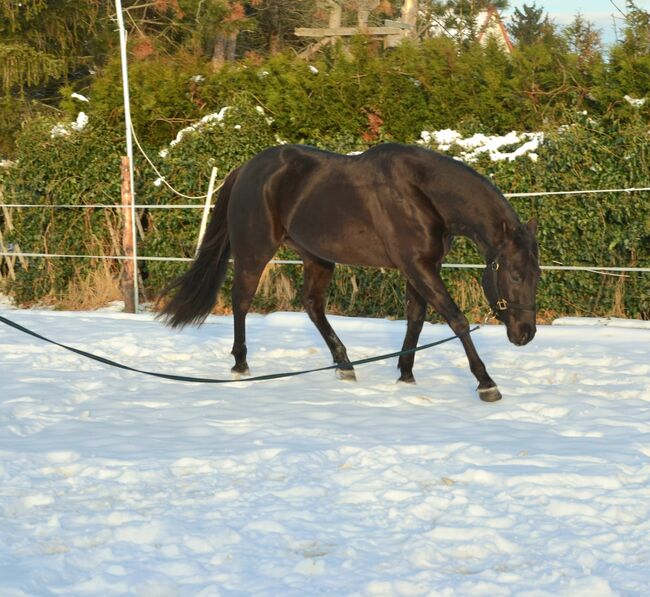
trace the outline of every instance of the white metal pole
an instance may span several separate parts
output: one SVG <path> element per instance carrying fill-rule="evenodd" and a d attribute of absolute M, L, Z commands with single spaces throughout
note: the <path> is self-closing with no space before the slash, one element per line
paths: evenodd
<path fill-rule="evenodd" d="M 196 250 L 197 255 L 204 236 L 207 225 L 207 222 L 211 205 L 217 173 L 217 168 L 213 166 L 211 173 L 208 190 L 204 206 Z"/>
<path fill-rule="evenodd" d="M 134 173 L 133 152 L 129 90 L 127 53 L 126 32 L 124 25 L 121 0 L 115 0 L 116 11 L 120 38 L 122 79 L 124 102 L 126 134 L 126 146 L 127 156 L 129 160 L 129 171 L 131 191 L 131 205 L 133 248 L 134 290 L 134 298 L 135 312 L 138 312 L 138 287 L 137 242 L 135 200 Z"/>

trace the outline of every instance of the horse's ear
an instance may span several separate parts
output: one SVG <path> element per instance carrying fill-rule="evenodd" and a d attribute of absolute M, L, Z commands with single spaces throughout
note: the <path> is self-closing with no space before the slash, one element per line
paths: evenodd
<path fill-rule="evenodd" d="M 532 218 L 527 222 L 526 227 L 533 237 L 535 237 L 537 232 L 538 224 L 537 220 L 536 218 Z"/>

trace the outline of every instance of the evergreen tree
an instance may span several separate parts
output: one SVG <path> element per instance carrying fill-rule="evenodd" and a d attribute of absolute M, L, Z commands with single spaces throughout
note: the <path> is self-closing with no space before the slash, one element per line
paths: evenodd
<path fill-rule="evenodd" d="M 623 43 L 623 47 L 628 55 L 632 58 L 639 58 L 650 54 L 650 12 L 640 8 L 632 0 L 628 0 Z"/>
<path fill-rule="evenodd" d="M 0 153 L 6 155 L 12 154 L 13 137 L 23 118 L 32 111 L 57 104 L 57 89 L 67 82 L 87 75 L 91 67 L 102 60 L 105 52 L 108 28 L 107 13 L 108 4 L 99 0 L 60 0 L 56 3 L 43 0 L 26 0 L 19 2 L 0 0 L 0 84 L 2 88 L 2 99 L 0 103 Z"/>
<path fill-rule="evenodd" d="M 441 14 L 445 12 L 449 12 L 458 15 L 477 14 L 478 12 L 492 8 L 499 10 L 507 9 L 509 5 L 509 0 L 420 0 L 421 9 L 426 9 Z"/>
<path fill-rule="evenodd" d="M 544 9 L 533 4 L 531 5 L 524 4 L 521 10 L 515 7 L 508 30 L 515 40 L 520 45 L 531 45 L 553 32 L 553 26 L 549 20 L 548 15 L 544 16 Z"/>
<path fill-rule="evenodd" d="M 47 2 L 40 0 L 17 2 L 2 0 L 0 6 L 0 73 L 3 92 L 20 91 L 45 83 L 52 77 L 61 77 L 95 61 L 97 52 L 101 50 L 102 27 L 106 25 L 105 3 L 98 0 L 90 0 Z"/>
<path fill-rule="evenodd" d="M 235 60 L 239 33 L 246 21 L 246 13 L 243 4 L 237 1 L 219 0 L 213 0 L 194 2 L 194 0 L 190 4 L 196 4 L 196 9 L 192 11 L 195 21 L 193 38 L 204 50 L 210 59 L 213 70 L 219 70 L 226 62 Z"/>
<path fill-rule="evenodd" d="M 502 10 L 508 8 L 509 0 L 426 0 L 420 3 L 423 16 L 430 22 L 434 22 L 460 43 L 467 44 L 476 38 L 479 24 L 477 18 L 480 12 L 491 9 Z"/>
<path fill-rule="evenodd" d="M 148 30 L 156 39 L 158 45 L 167 46 L 173 52 L 181 48 L 189 48 L 196 55 L 209 59 L 213 69 L 218 70 L 227 62 L 231 62 L 249 52 L 264 54 L 275 54 L 290 45 L 294 45 L 293 28 L 311 23 L 317 0 L 158 0 L 155 4 L 160 12 L 160 4 L 167 5 L 165 16 L 168 22 L 168 29 L 174 35 L 164 34 L 161 26 L 154 32 L 150 24 Z M 149 0 L 138 0 L 145 7 L 151 7 Z"/>
<path fill-rule="evenodd" d="M 309 42 L 295 38 L 293 32 L 296 27 L 312 26 L 317 9 L 317 4 L 315 0 L 250 0 L 247 4 L 247 11 L 253 26 L 243 33 L 242 45 L 244 50 L 273 55 L 288 47 L 300 47 Z"/>
<path fill-rule="evenodd" d="M 610 97 L 612 101 L 619 101 L 626 95 L 632 98 L 645 99 L 650 89 L 650 13 L 645 10 L 638 8 L 634 2 L 628 0 L 623 39 L 612 47 L 608 67 L 608 80 L 603 83 L 604 93 Z M 646 111 L 649 103 L 646 101 Z"/>
<path fill-rule="evenodd" d="M 571 24 L 564 28 L 562 35 L 567 43 L 569 51 L 577 57 L 580 69 L 585 73 L 593 64 L 601 62 L 602 43 L 600 32 L 593 24 L 585 19 L 578 13 Z"/>
<path fill-rule="evenodd" d="M 212 62 L 215 69 L 220 67 L 224 62 L 235 59 L 238 33 L 247 21 L 244 4 L 236 0 L 142 0 L 125 0 L 126 26 L 129 32 L 131 51 L 136 59 L 158 59 L 162 56 L 172 57 L 181 51 L 189 51 L 196 57 L 206 58 Z"/>

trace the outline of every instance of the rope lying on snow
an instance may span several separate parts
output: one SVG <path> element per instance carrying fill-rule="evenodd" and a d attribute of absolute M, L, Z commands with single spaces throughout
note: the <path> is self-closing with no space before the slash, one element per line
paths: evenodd
<path fill-rule="evenodd" d="M 220 384 L 270 380 L 291 377 L 322 371 L 340 368 L 339 364 L 298 371 L 263 375 L 254 377 L 248 377 L 241 379 L 217 379 L 185 376 L 154 372 L 143 370 L 125 365 L 97 355 L 52 340 L 0 315 L 0 322 L 31 336 L 97 362 L 124 370 L 173 381 L 199 383 Z M 411 349 L 358 360 L 351 362 L 349 366 L 360 365 L 413 353 L 437 346 L 476 331 L 481 326 L 476 326 L 463 333 Z"/>

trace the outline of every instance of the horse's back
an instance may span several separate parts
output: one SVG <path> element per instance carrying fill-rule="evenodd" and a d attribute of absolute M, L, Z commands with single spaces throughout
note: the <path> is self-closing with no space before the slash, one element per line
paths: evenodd
<path fill-rule="evenodd" d="M 324 260 L 352 264 L 382 267 L 396 267 L 395 246 L 405 244 L 398 236 L 405 235 L 416 241 L 426 234 L 425 227 L 433 228 L 434 213 L 414 193 L 407 175 L 395 177 L 392 172 L 403 162 L 411 161 L 418 154 L 417 149 L 397 144 L 384 144 L 357 155 L 342 155 L 306 146 L 289 145 L 270 148 L 257 155 L 241 169 L 234 189 L 229 221 L 235 235 L 262 238 L 268 232 L 271 236 L 270 243 L 289 242 Z"/>
<path fill-rule="evenodd" d="M 234 186 L 229 211 L 229 223 L 234 249 L 239 243 L 249 251 L 253 240 L 270 246 L 289 241 L 324 260 L 350 264 L 397 268 L 416 253 L 438 262 L 448 249 L 451 238 L 459 228 L 455 223 L 463 213 L 475 208 L 486 209 L 490 183 L 477 173 L 452 159 L 420 147 L 390 143 L 376 146 L 361 154 L 343 155 L 301 145 L 287 145 L 270 148 L 257 155 L 241 168 Z"/>

